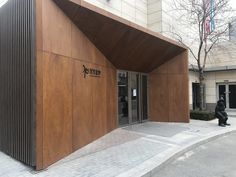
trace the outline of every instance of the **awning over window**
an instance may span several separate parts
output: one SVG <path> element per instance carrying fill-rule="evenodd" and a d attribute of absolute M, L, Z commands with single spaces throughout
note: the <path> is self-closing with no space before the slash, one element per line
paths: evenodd
<path fill-rule="evenodd" d="M 150 72 L 159 66 L 187 49 L 175 42 L 159 34 L 126 20 L 106 11 L 88 3 L 82 0 L 53 0 L 92 42 L 106 57 L 117 69 L 145 72 Z"/>

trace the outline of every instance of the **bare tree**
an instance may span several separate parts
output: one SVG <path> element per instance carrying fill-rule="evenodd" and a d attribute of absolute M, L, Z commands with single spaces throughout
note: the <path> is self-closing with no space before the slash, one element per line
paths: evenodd
<path fill-rule="evenodd" d="M 222 41 L 228 38 L 229 24 L 231 16 L 233 11 L 229 4 L 229 0 L 173 0 L 172 7 L 173 11 L 178 12 L 179 16 L 179 20 L 181 24 L 182 28 L 190 28 L 193 34 L 191 39 L 184 40 L 185 37 L 172 27 L 169 31 L 177 40 L 188 48 L 192 56 L 196 62 L 198 75 L 199 79 L 200 89 L 200 99 L 199 97 L 200 105 L 200 110 L 204 110 L 204 82 L 205 76 L 204 72 L 206 67 L 207 60 L 212 50 Z M 193 43 L 196 45 L 189 45 L 189 43 Z"/>

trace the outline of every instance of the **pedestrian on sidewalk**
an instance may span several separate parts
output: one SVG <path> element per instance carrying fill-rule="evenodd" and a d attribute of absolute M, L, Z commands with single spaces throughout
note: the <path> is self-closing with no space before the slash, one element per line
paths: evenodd
<path fill-rule="evenodd" d="M 228 117 L 228 116 L 225 110 L 225 105 L 223 96 L 221 96 L 219 100 L 218 99 L 217 104 L 215 110 L 215 117 L 218 118 L 218 125 L 222 127 L 229 126 L 231 125 L 227 123 Z"/>

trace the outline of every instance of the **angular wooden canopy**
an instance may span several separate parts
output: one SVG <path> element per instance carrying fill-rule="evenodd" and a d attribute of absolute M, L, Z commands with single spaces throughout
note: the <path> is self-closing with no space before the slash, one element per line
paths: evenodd
<path fill-rule="evenodd" d="M 185 48 L 176 42 L 169 39 L 159 34 L 138 25 L 108 12 L 82 0 L 53 0 L 64 12 L 105 56 L 117 69 L 136 71 L 148 73 L 159 66 L 185 50 Z"/>

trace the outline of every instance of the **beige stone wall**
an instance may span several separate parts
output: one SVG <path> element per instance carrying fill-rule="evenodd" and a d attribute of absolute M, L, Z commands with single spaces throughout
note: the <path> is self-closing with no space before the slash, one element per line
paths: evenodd
<path fill-rule="evenodd" d="M 148 0 L 147 3 L 147 27 L 152 30 L 158 32 L 162 32 L 162 21 L 163 23 L 162 16 L 162 0 Z"/>
<path fill-rule="evenodd" d="M 142 26 L 147 27 L 147 0 L 83 0 L 90 3 L 108 11 L 114 14 L 124 18 L 128 20 L 138 24 Z"/>
<path fill-rule="evenodd" d="M 218 94 L 217 91 L 217 84 L 221 83 L 225 83 L 226 81 L 230 83 L 236 83 L 236 71 L 219 71 L 217 72 L 210 72 L 206 74 L 206 102 L 209 103 L 216 103 Z"/>
<path fill-rule="evenodd" d="M 216 103 L 218 99 L 217 86 L 217 84 L 222 83 L 220 84 L 228 82 L 229 83 L 236 83 L 236 71 L 234 70 L 227 70 L 229 71 L 225 71 L 207 72 L 205 75 L 205 84 L 206 88 L 205 92 L 206 96 L 206 102 L 207 104 Z M 192 105 L 192 83 L 194 83 L 199 82 L 198 75 L 196 72 L 190 71 L 189 74 L 189 101 L 190 105 Z M 190 107 L 190 108 L 191 109 L 193 107 Z"/>
<path fill-rule="evenodd" d="M 229 66 L 236 65 L 236 43 L 235 43 L 228 41 L 220 44 L 217 48 L 212 51 L 207 62 L 207 67 L 214 67 L 225 66 Z"/>

